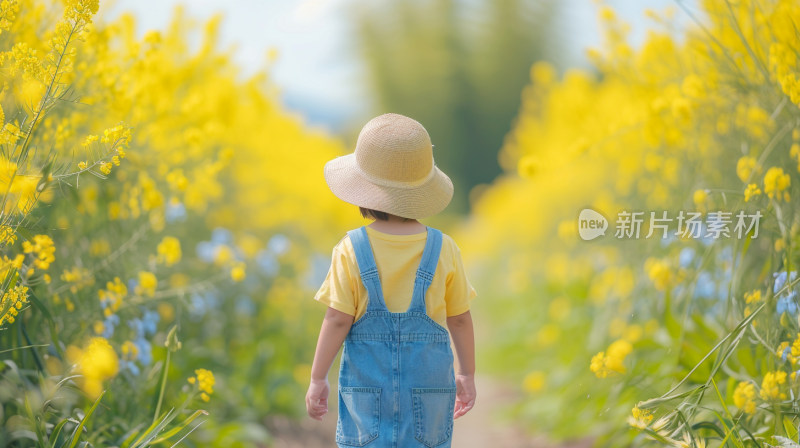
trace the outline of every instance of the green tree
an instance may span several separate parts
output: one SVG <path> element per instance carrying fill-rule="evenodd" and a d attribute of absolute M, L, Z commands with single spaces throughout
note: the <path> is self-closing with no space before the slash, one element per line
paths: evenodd
<path fill-rule="evenodd" d="M 469 209 L 469 191 L 477 185 L 490 182 L 502 171 L 496 157 L 520 105 L 520 93 L 529 81 L 530 67 L 536 60 L 556 60 L 557 50 L 546 38 L 552 34 L 556 1 L 529 2 L 518 0 L 477 0 L 472 2 L 451 0 L 417 1 L 385 1 L 373 3 L 358 10 L 352 15 L 356 28 L 358 49 L 364 58 L 377 112 L 395 112 L 413 117 L 425 125 L 435 146 L 434 153 L 438 165 L 450 175 L 457 189 L 451 211 L 464 213 Z"/>

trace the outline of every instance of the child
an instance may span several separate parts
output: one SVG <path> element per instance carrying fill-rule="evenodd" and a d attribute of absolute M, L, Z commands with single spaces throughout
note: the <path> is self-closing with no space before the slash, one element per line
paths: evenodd
<path fill-rule="evenodd" d="M 473 408 L 476 395 L 474 380 L 474 338 L 469 302 L 477 294 L 466 278 L 457 245 L 449 236 L 416 220 L 442 211 L 452 199 L 453 183 L 434 163 L 430 136 L 420 123 L 403 115 L 385 114 L 370 120 L 360 132 L 354 153 L 334 159 L 325 166 L 325 178 L 332 192 L 343 201 L 359 206 L 363 216 L 376 219 L 371 224 L 348 232 L 334 248 L 331 269 L 314 299 L 329 305 L 319 335 L 306 402 L 308 415 L 320 421 L 328 409 L 328 370 L 344 342 L 339 378 L 336 442 L 339 447 L 451 447 L 453 421 Z M 458 358 L 459 372 L 455 376 L 450 336 Z"/>

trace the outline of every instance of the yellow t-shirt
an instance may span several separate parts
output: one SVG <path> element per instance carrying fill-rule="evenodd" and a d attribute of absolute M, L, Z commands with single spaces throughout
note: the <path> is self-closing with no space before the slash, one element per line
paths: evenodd
<path fill-rule="evenodd" d="M 416 272 L 420 263 L 428 232 L 406 235 L 387 234 L 366 226 L 367 234 L 372 247 L 386 306 L 390 312 L 406 312 L 410 304 Z M 459 248 L 451 237 L 443 233 L 441 251 L 434 276 L 425 298 L 427 315 L 447 329 L 446 318 L 464 313 L 469 310 L 471 301 L 477 294 L 467 278 L 464 270 Z M 331 266 L 324 282 L 313 298 L 339 311 L 353 315 L 356 321 L 365 313 L 367 304 L 367 292 L 361 280 L 353 246 L 348 235 L 345 235 L 333 249 Z"/>

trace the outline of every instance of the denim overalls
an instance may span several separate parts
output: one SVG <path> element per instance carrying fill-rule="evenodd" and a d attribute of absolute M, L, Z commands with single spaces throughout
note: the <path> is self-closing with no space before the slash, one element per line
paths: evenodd
<path fill-rule="evenodd" d="M 417 272 L 410 306 L 405 313 L 389 312 L 384 301 L 380 280 L 366 229 L 362 227 L 348 232 L 354 248 L 362 281 L 368 293 L 368 304 L 365 314 L 353 324 L 344 342 L 339 378 L 338 413 L 336 440 L 338 447 L 402 448 L 425 447 L 450 447 L 456 391 L 453 366 L 453 358 L 448 331 L 426 314 L 425 294 L 434 276 L 442 243 L 441 231 L 427 226 L 427 240 Z"/>

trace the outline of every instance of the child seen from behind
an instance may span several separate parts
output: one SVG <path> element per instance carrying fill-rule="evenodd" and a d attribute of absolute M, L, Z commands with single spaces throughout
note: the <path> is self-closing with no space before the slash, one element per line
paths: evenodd
<path fill-rule="evenodd" d="M 339 373 L 336 442 L 339 447 L 413 447 L 442 448 L 451 446 L 453 421 L 473 408 L 476 395 L 474 380 L 474 337 L 469 303 L 477 294 L 466 278 L 458 246 L 448 235 L 417 220 L 440 213 L 450 202 L 453 192 L 452 182 L 434 163 L 430 138 L 423 126 L 415 120 L 398 114 L 384 114 L 369 121 L 361 130 L 354 153 L 334 159 L 325 165 L 325 178 L 332 192 L 343 201 L 359 206 L 363 217 L 375 219 L 371 224 L 349 231 L 334 248 L 331 267 L 315 298 L 328 306 L 318 339 L 306 401 L 308 415 L 319 420 L 328 412 L 328 372 L 338 351 L 344 345 Z M 458 372 L 454 368 L 451 337 L 458 360 Z"/>

